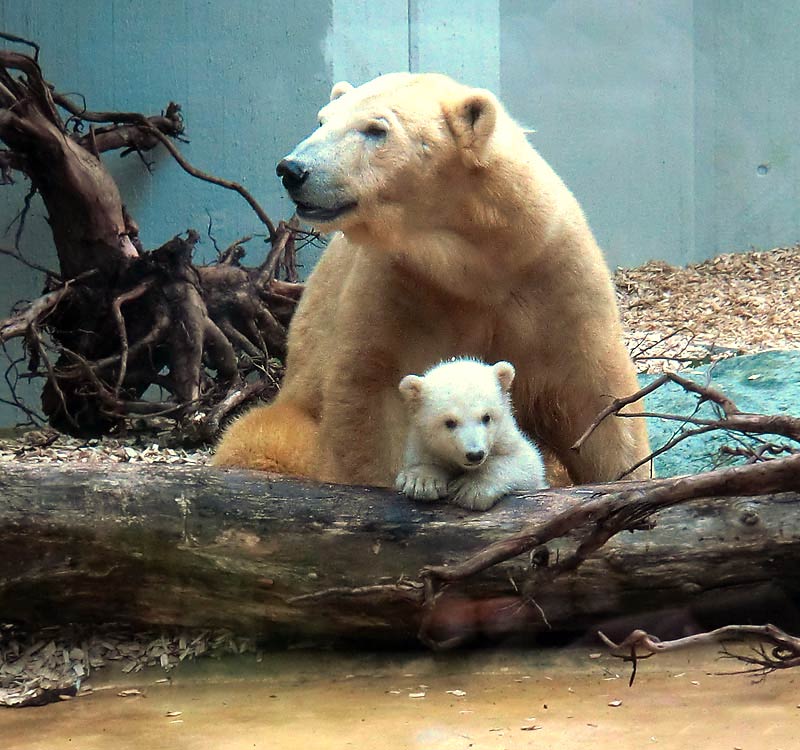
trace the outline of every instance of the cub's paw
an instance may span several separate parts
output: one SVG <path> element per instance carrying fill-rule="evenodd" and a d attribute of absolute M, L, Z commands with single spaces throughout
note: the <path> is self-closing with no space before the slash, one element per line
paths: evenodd
<path fill-rule="evenodd" d="M 407 468 L 400 471 L 395 482 L 395 489 L 407 496 L 417 500 L 432 501 L 444 498 L 448 493 L 448 475 L 434 467 L 420 466 Z"/>
<path fill-rule="evenodd" d="M 482 511 L 487 510 L 497 503 L 503 496 L 505 492 L 485 482 L 466 474 L 448 483 L 448 494 L 450 502 L 470 510 Z"/>

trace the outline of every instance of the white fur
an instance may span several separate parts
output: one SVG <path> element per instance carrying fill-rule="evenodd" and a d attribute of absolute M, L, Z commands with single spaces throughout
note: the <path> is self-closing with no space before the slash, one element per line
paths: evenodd
<path fill-rule="evenodd" d="M 398 386 L 410 411 L 410 424 L 402 468 L 395 482 L 395 489 L 414 499 L 430 501 L 447 497 L 453 503 L 472 510 L 485 510 L 493 506 L 503 495 L 515 490 L 535 490 L 546 486 L 542 459 L 538 450 L 520 430 L 513 416 L 510 391 L 515 372 L 512 364 L 500 361 L 492 366 L 474 359 L 458 358 L 437 365 L 422 376 L 407 375 Z"/>

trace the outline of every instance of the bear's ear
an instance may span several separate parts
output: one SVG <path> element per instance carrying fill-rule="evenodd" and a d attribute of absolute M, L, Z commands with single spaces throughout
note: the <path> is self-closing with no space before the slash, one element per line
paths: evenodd
<path fill-rule="evenodd" d="M 464 98 L 444 106 L 445 118 L 457 144 L 461 148 L 463 161 L 469 166 L 480 165 L 486 153 L 490 138 L 495 128 L 497 113 L 497 102 L 493 94 L 487 90 L 477 89 L 472 91 Z"/>
<path fill-rule="evenodd" d="M 407 375 L 401 381 L 399 385 L 399 390 L 404 400 L 411 406 L 417 406 L 421 400 L 423 384 L 423 378 L 416 375 Z"/>
<path fill-rule="evenodd" d="M 501 361 L 493 365 L 492 368 L 500 384 L 502 391 L 506 393 L 510 392 L 511 387 L 515 376 L 515 368 L 509 362 Z"/>
<path fill-rule="evenodd" d="M 330 100 L 331 102 L 339 98 L 350 91 L 354 89 L 353 85 L 346 81 L 341 81 L 333 85 L 330 95 Z"/>

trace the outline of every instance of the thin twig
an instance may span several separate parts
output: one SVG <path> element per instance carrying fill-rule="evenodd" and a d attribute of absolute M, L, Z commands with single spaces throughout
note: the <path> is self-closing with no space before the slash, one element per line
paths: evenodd
<path fill-rule="evenodd" d="M 40 47 L 37 43 L 22 37 L 5 32 L 0 32 L 0 38 L 13 42 L 29 46 L 34 49 L 34 61 L 38 62 L 38 59 L 40 51 Z"/>
<path fill-rule="evenodd" d="M 148 122 L 142 120 L 136 123 L 149 128 L 153 134 L 167 149 L 182 169 L 195 178 L 214 184 L 239 193 L 248 203 L 265 226 L 269 234 L 270 240 L 274 242 L 276 238 L 276 231 L 275 226 L 261 206 L 249 192 L 241 185 L 235 182 L 209 174 L 198 169 L 189 163 L 171 140 Z"/>
<path fill-rule="evenodd" d="M 27 267 L 33 270 L 39 271 L 56 280 L 61 281 L 62 279 L 59 273 L 38 264 L 25 258 L 18 249 L 11 249 L 0 246 L 0 255 L 5 255 L 11 257 L 20 262 Z"/>
<path fill-rule="evenodd" d="M 623 408 L 638 401 L 658 389 L 670 380 L 669 375 L 664 374 L 648 385 L 642 388 L 635 393 L 626 397 L 616 398 L 598 414 L 592 422 L 570 448 L 572 450 L 578 452 L 586 441 L 599 425 L 608 417 L 619 412 Z"/>
<path fill-rule="evenodd" d="M 128 291 L 115 297 L 112 303 L 112 313 L 116 321 L 120 340 L 120 365 L 115 387 L 115 395 L 118 396 L 126 375 L 129 350 L 128 340 L 126 327 L 121 308 L 123 304 L 140 298 L 153 287 L 154 283 L 153 279 L 147 279 Z"/>

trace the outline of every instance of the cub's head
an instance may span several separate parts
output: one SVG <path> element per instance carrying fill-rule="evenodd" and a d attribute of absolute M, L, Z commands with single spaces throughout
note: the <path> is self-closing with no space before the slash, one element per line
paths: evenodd
<path fill-rule="evenodd" d="M 428 450 L 440 461 L 458 470 L 473 470 L 481 466 L 491 453 L 499 431 L 505 428 L 511 416 L 510 389 L 516 372 L 510 363 L 502 361 L 491 366 L 475 360 L 457 359 L 435 366 L 423 376 L 408 375 L 400 382 L 399 389 L 410 410 L 412 424 Z"/>
<path fill-rule="evenodd" d="M 390 230 L 427 218 L 419 212 L 444 213 L 463 177 L 482 168 L 488 156 L 501 107 L 490 91 L 468 88 L 442 75 L 394 73 L 382 76 L 357 88 L 342 82 L 332 88 L 331 101 L 319 111 L 319 127 L 279 163 L 276 170 L 297 208 L 298 216 L 327 230 L 358 228 Z"/>

